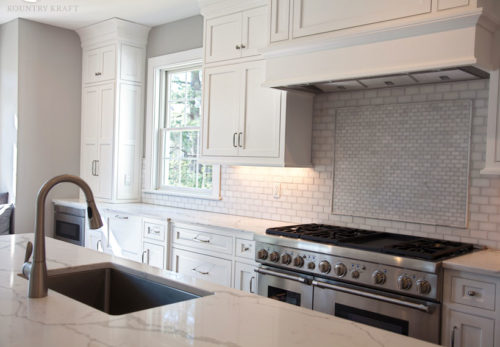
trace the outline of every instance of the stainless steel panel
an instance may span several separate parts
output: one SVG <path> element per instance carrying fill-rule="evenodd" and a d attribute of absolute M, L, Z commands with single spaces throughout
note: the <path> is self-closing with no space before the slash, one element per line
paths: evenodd
<path fill-rule="evenodd" d="M 435 343 L 439 343 L 440 333 L 440 323 L 441 305 L 436 303 L 421 300 L 409 299 L 407 297 L 392 295 L 385 293 L 343 284 L 339 282 L 329 281 L 334 286 L 342 286 L 348 289 L 358 290 L 364 292 L 364 295 L 359 295 L 353 294 L 355 291 L 348 293 L 344 291 L 335 290 L 319 286 L 314 286 L 314 305 L 312 309 L 329 314 L 335 315 L 335 304 L 339 304 L 393 318 L 408 322 L 408 335 L 412 337 Z M 400 303 L 392 303 L 385 300 L 378 300 L 377 296 L 385 297 L 388 299 L 393 299 Z M 428 312 L 418 308 L 427 306 Z M 410 305 L 403 305 L 404 301 Z M 374 296 L 368 297 L 370 293 Z M 419 307 L 408 307 L 415 305 Z"/>

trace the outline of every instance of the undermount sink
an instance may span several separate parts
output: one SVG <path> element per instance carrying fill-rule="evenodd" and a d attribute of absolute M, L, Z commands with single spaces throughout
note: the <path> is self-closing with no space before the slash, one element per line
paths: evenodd
<path fill-rule="evenodd" d="M 114 264 L 107 263 L 97 267 L 80 269 L 76 268 L 55 270 L 48 273 L 48 288 L 59 293 L 111 315 L 120 315 L 194 299 L 213 294 L 213 293 L 205 291 L 163 278 L 136 271 Z"/>

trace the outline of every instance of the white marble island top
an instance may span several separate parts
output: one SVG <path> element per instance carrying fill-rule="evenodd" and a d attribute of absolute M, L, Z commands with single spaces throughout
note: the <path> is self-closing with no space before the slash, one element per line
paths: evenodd
<path fill-rule="evenodd" d="M 111 262 L 213 292 L 210 296 L 124 315 L 112 316 L 50 290 L 46 299 L 27 299 L 27 281 L 17 275 L 23 262 L 26 242 L 32 239 L 32 234 L 0 236 L 0 346 L 148 346 L 274 346 L 406 346 L 436 346 L 421 341 L 280 302 L 209 283 L 90 250 L 52 239 L 47 239 L 47 264 L 49 271 L 74 266 L 90 266 L 97 263 Z"/>

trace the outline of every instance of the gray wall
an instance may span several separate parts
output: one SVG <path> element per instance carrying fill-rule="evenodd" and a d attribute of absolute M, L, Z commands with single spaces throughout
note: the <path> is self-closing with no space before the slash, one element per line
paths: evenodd
<path fill-rule="evenodd" d="M 17 101 L 18 79 L 18 19 L 0 26 L 0 192 L 9 192 L 11 201 L 15 200 L 15 179 L 14 170 L 16 154 L 16 144 L 17 140 L 16 121 L 18 108 Z"/>
<path fill-rule="evenodd" d="M 201 47 L 203 43 L 203 17 L 200 15 L 191 17 L 152 28 L 149 34 L 147 49 L 147 57 L 149 58 Z"/>
<path fill-rule="evenodd" d="M 82 54 L 78 35 L 73 31 L 26 20 L 19 19 L 19 117 L 17 177 L 16 222 L 15 220 L 16 233 L 33 232 L 35 209 L 35 199 L 40 186 L 51 177 L 64 173 L 79 174 L 80 138 L 81 89 Z M 50 200 L 55 197 L 78 197 L 78 192 L 74 187 L 61 184 L 47 200 L 50 207 Z M 53 229 L 48 225 L 48 231 Z"/>

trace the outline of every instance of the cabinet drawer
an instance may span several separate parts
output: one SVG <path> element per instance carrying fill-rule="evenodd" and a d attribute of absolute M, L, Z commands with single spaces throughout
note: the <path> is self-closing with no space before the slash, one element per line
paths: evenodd
<path fill-rule="evenodd" d="M 193 230 L 186 228 L 174 227 L 173 244 L 181 245 L 208 251 L 226 254 L 232 254 L 233 237 L 229 236 L 220 235 L 208 232 Z"/>
<path fill-rule="evenodd" d="M 231 286 L 231 261 L 214 257 L 177 249 L 173 248 L 173 271 L 205 280 L 229 287 Z"/>
<path fill-rule="evenodd" d="M 236 256 L 250 259 L 254 259 L 255 257 L 255 241 L 251 241 L 242 239 L 236 239 L 236 247 L 235 254 Z"/>
<path fill-rule="evenodd" d="M 143 234 L 144 238 L 163 242 L 164 241 L 166 240 L 165 235 L 166 235 L 165 230 L 165 224 L 161 224 L 145 221 L 144 220 L 143 230 Z"/>
<path fill-rule="evenodd" d="M 457 276 L 453 276 L 451 280 L 451 301 L 457 303 L 469 306 L 495 311 L 495 283 L 485 282 L 464 278 Z"/>
<path fill-rule="evenodd" d="M 165 249 L 164 247 L 159 245 L 153 244 L 144 241 L 143 246 L 143 257 L 142 261 L 148 265 L 164 269 L 165 267 L 164 257 Z"/>

